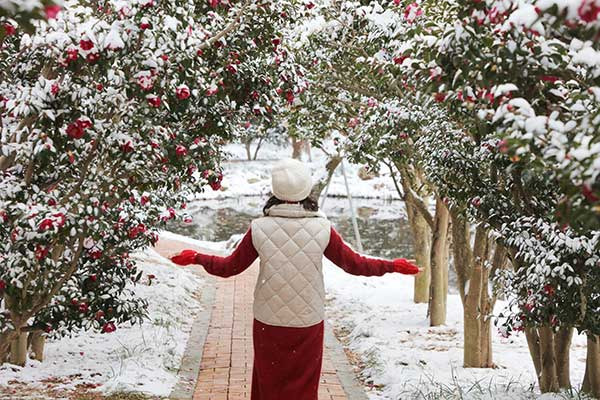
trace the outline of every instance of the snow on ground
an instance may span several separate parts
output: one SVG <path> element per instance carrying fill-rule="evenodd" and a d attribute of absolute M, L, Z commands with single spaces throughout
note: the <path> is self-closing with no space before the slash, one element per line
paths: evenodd
<path fill-rule="evenodd" d="M 358 277 L 347 274 L 327 261 L 324 270 L 328 304 L 327 316 L 336 328 L 341 328 L 346 332 L 345 345 L 352 351 L 360 355 L 367 367 L 361 372 L 361 378 L 374 386 L 383 385 L 382 389 L 369 391 L 369 399 L 489 399 L 502 400 L 543 399 L 547 400 L 563 398 L 555 395 L 538 395 L 535 373 L 524 335 L 504 339 L 493 329 L 493 357 L 498 369 L 462 369 L 463 348 L 462 307 L 459 295 L 448 295 L 447 326 L 433 328 L 429 327 L 427 316 L 427 304 L 413 304 L 413 277 L 397 274 L 387 274 L 382 277 Z M 571 357 L 571 374 L 573 385 L 580 386 L 585 368 L 586 341 L 584 336 L 575 336 L 573 342 Z M 495 312 L 502 310 L 503 304 L 498 303 Z"/>
<path fill-rule="evenodd" d="M 112 333 L 106 334 L 83 332 L 70 338 L 47 342 L 45 352 L 45 361 L 41 363 L 30 359 L 24 368 L 6 364 L 0 367 L 0 389 L 11 381 L 18 381 L 44 389 L 48 381 L 61 382 L 60 390 L 72 390 L 83 384 L 89 387 L 95 385 L 104 393 L 119 391 L 134 391 L 160 396 L 168 396 L 177 380 L 177 374 L 195 315 L 202 310 L 196 295 L 203 285 L 203 280 L 187 269 L 179 268 L 153 250 L 149 249 L 136 255 L 139 267 L 147 274 L 156 275 L 149 286 L 146 278 L 132 288 L 136 294 L 148 301 L 150 319 L 141 325 L 129 326 L 125 324 Z"/>
<path fill-rule="evenodd" d="M 267 143 L 260 148 L 258 161 L 247 161 L 245 150 L 241 144 L 229 144 L 223 149 L 230 154 L 231 161 L 224 162 L 224 175 L 221 191 L 214 191 L 209 188 L 196 197 L 201 199 L 227 198 L 252 195 L 266 197 L 270 190 L 271 177 L 270 170 L 273 164 L 279 159 L 292 156 L 290 146 L 282 147 Z M 366 181 L 361 180 L 358 176 L 358 170 L 362 166 L 345 161 L 345 168 L 352 197 L 371 198 L 400 199 L 390 176 L 386 166 L 381 169 L 380 176 Z M 317 179 L 325 174 L 325 165 L 328 160 L 327 155 L 321 150 L 315 148 L 311 150 L 312 161 L 309 161 L 305 155 L 304 160 L 310 167 L 313 173 L 313 177 Z M 346 189 L 341 168 L 339 165 L 333 177 L 328 193 L 331 196 L 346 196 Z"/>

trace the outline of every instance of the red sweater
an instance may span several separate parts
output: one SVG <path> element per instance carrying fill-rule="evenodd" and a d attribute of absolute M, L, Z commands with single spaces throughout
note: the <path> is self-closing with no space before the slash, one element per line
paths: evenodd
<path fill-rule="evenodd" d="M 330 240 L 324 254 L 330 261 L 350 274 L 366 276 L 380 276 L 389 272 L 397 272 L 405 274 L 418 274 L 418 268 L 404 259 L 388 260 L 364 256 L 356 252 L 346 244 L 337 232 L 331 227 Z M 253 245 L 251 230 L 248 230 L 240 243 L 230 256 L 224 257 L 197 253 L 195 260 L 197 264 L 201 264 L 210 274 L 222 277 L 228 277 L 239 274 L 245 270 L 258 258 L 258 254 Z"/>

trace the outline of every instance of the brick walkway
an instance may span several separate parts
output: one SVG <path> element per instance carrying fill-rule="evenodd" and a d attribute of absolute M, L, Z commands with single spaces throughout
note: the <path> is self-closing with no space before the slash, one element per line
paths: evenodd
<path fill-rule="evenodd" d="M 227 279 L 211 277 L 201 268 L 199 274 L 213 280 L 216 287 L 215 299 L 203 349 L 197 382 L 193 394 L 193 400 L 250 400 L 253 356 L 252 333 L 253 316 L 252 311 L 253 292 L 258 273 L 258 265 L 256 263 L 241 274 Z M 348 397 L 338 377 L 339 366 L 334 365 L 332 359 L 339 359 L 339 349 L 337 357 L 332 357 L 333 350 L 328 344 L 325 348 L 319 393 L 319 400 L 350 400 L 364 396 Z M 185 248 L 195 248 L 188 244 L 161 239 L 155 249 L 164 256 L 169 256 Z M 347 375 L 347 364 L 345 370 Z"/>

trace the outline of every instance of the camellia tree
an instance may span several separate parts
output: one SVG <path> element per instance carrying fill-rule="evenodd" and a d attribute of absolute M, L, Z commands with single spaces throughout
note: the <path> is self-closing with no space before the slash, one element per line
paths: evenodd
<path fill-rule="evenodd" d="M 505 329 L 525 329 L 542 391 L 554 391 L 571 384 L 568 375 L 568 349 L 573 326 L 589 334 L 588 364 L 583 388 L 598 395 L 597 330 L 593 325 L 598 312 L 596 280 L 598 253 L 598 149 L 597 46 L 599 7 L 596 1 L 558 2 L 407 2 L 397 0 L 378 2 L 344 2 L 321 6 L 320 14 L 307 25 L 311 34 L 332 42 L 347 38 L 347 44 L 332 51 L 349 52 L 356 64 L 333 63 L 333 79 L 339 87 L 358 93 L 371 90 L 366 96 L 389 98 L 417 96 L 428 97 L 446 111 L 450 125 L 415 137 L 415 149 L 430 185 L 450 207 L 455 264 L 465 272 L 460 279 L 467 326 L 467 305 L 470 322 L 482 321 L 470 339 L 482 344 L 489 335 L 489 320 L 494 298 L 486 295 L 490 275 L 504 265 L 507 254 L 516 270 L 498 274 L 497 282 L 510 292 L 514 302 Z M 465 346 L 465 366 L 491 366 L 482 346 Z M 331 54 L 331 47 L 321 52 L 322 42 L 314 41 L 315 54 Z M 467 349 L 476 348 L 474 363 L 467 362 Z M 406 131 L 401 123 L 395 132 L 400 135 Z M 355 84 L 365 82 L 364 76 L 373 78 L 365 85 Z M 400 143 L 394 136 L 387 143 Z"/>
<path fill-rule="evenodd" d="M 135 298 L 126 285 L 142 278 L 129 254 L 157 241 L 157 230 L 169 219 L 180 217 L 186 194 L 209 186 L 218 191 L 222 177 L 219 168 L 221 144 L 232 137 L 233 129 L 249 118 L 267 118 L 276 113 L 285 93 L 296 78 L 291 58 L 278 47 L 280 29 L 293 17 L 294 7 L 286 1 L 260 2 L 135 0 L 130 2 L 110 1 L 86 2 L 68 1 L 54 19 L 34 23 L 36 33 L 14 32 L 5 38 L 0 54 L 0 105 L 1 127 L 0 157 L 0 290 L 2 309 L 0 316 L 0 361 L 24 364 L 28 332 L 38 343 L 43 335 L 63 335 L 80 328 L 113 332 L 122 321 L 140 322 L 145 313 L 143 301 Z"/>
<path fill-rule="evenodd" d="M 465 131 L 475 147 L 465 153 L 476 155 L 482 145 L 494 147 L 510 161 L 490 164 L 496 180 L 507 187 L 511 196 L 502 201 L 503 191 L 491 190 L 467 193 L 477 186 L 477 180 L 463 180 L 464 198 L 477 205 L 476 219 L 493 227 L 512 257 L 516 269 L 508 287 L 517 297 L 519 313 L 510 321 L 520 320 L 519 329 L 525 329 L 542 391 L 555 391 L 570 384 L 568 377 L 568 348 L 570 341 L 570 326 L 588 333 L 588 364 L 583 389 L 599 395 L 597 329 L 589 318 L 597 313 L 597 288 L 592 277 L 596 276 L 598 256 L 598 140 L 598 50 L 599 6 L 594 0 L 572 2 L 458 2 L 394 4 L 403 7 L 406 23 L 392 33 L 385 49 L 387 56 L 378 58 L 379 65 L 399 83 L 409 79 L 424 93 L 447 108 L 452 119 Z M 544 178 L 554 186 L 542 190 Z M 477 158 L 468 157 L 474 166 L 478 166 Z M 451 173 L 461 172 L 459 168 L 450 168 Z M 463 159 L 456 160 L 466 166 L 470 164 Z M 580 296 L 571 296 L 574 289 Z"/>

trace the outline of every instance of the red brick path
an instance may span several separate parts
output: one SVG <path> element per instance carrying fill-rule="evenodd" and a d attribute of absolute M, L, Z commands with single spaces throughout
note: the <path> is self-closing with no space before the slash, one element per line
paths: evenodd
<path fill-rule="evenodd" d="M 252 327 L 253 316 L 252 311 L 253 291 L 258 272 L 258 265 L 256 263 L 240 275 L 226 279 L 215 277 L 216 296 L 204 349 L 197 383 L 194 394 L 194 400 L 249 400 L 253 360 Z M 323 367 L 319 392 L 319 400 L 346 400 L 347 398 L 336 374 L 336 369 L 329 357 L 329 351 L 326 346 L 324 354 Z M 194 248 L 184 243 L 161 239 L 155 249 L 164 256 L 169 256 L 185 248 Z"/>

